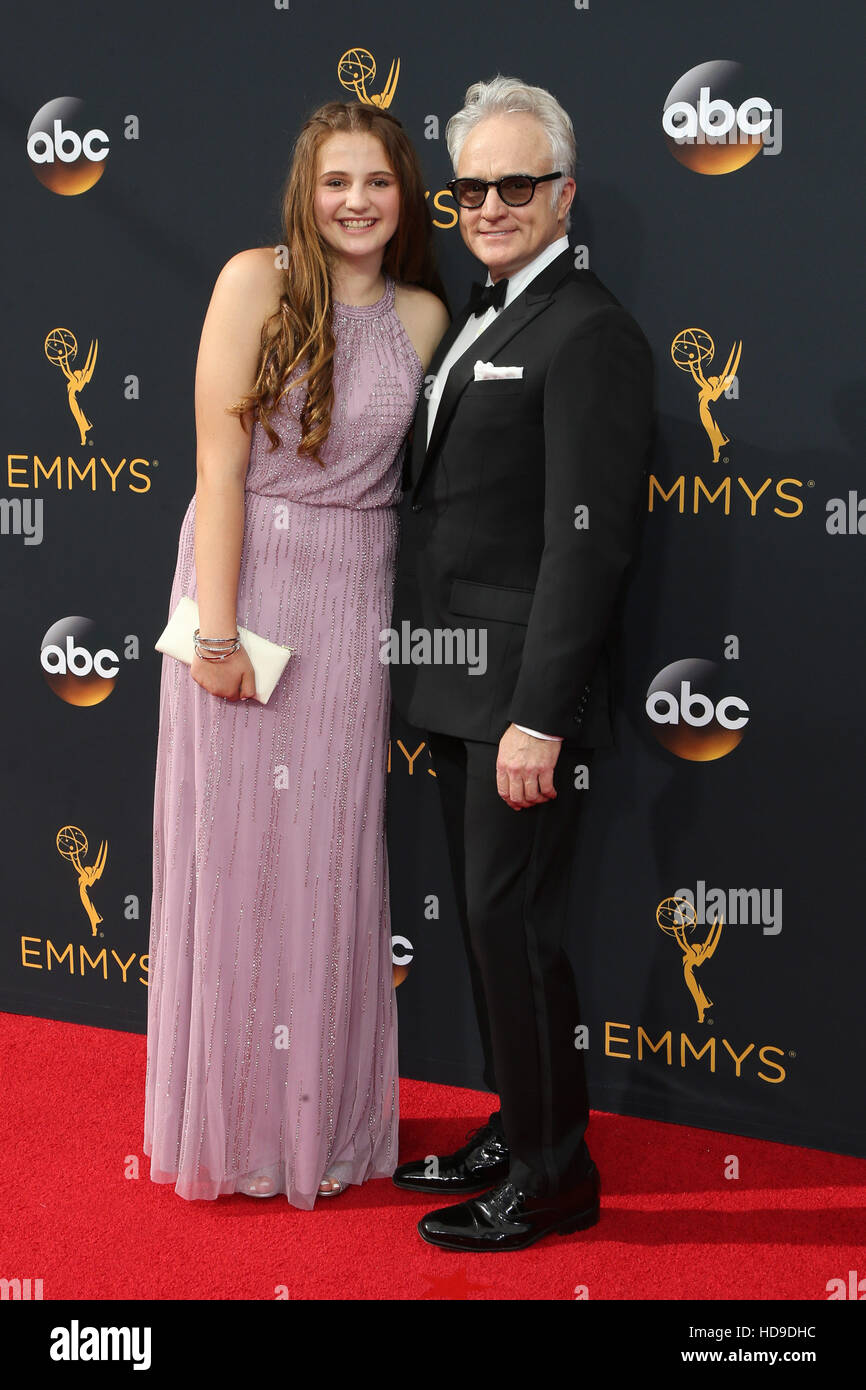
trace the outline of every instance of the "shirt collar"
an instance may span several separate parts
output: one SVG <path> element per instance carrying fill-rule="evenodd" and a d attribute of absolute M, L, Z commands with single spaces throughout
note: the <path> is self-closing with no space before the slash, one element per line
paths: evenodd
<path fill-rule="evenodd" d="M 518 271 L 509 279 L 503 308 L 508 306 L 540 272 L 569 246 L 568 235 L 564 235 L 547 246 L 529 263 Z M 489 272 L 485 283 L 489 285 L 493 283 Z"/>

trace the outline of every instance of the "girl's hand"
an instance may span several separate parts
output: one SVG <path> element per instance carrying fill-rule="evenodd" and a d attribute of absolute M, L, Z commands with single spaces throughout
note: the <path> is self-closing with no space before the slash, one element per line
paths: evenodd
<path fill-rule="evenodd" d="M 255 697 L 255 679 L 252 664 L 246 650 L 242 647 L 223 661 L 209 662 L 194 654 L 190 670 L 192 678 L 209 693 L 233 702 Z"/>

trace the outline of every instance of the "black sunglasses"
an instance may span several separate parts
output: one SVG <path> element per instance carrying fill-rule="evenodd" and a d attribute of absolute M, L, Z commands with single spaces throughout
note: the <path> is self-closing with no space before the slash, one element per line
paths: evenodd
<path fill-rule="evenodd" d="M 524 206 L 532 200 L 537 184 L 562 177 L 561 170 L 539 176 L 533 176 L 525 174 L 512 174 L 493 181 L 486 181 L 470 178 L 456 178 L 446 183 L 459 206 L 466 208 L 479 208 L 485 202 L 489 188 L 495 187 L 502 202 L 509 206 Z"/>

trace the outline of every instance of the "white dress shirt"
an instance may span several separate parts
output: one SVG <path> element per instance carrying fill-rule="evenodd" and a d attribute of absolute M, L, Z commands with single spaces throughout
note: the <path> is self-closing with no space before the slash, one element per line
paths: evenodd
<path fill-rule="evenodd" d="M 471 315 L 455 340 L 431 383 L 427 416 L 427 442 L 429 443 L 438 407 L 449 371 L 456 361 L 473 345 L 475 341 L 493 322 L 500 311 L 492 306 L 479 316 Z M 543 269 L 569 246 L 568 236 L 564 235 L 551 243 L 530 262 L 509 278 L 503 308 L 507 307 Z M 561 737 L 538 732 L 520 725 L 514 726 L 537 738 L 554 741 L 561 741 Z M 489 272 L 485 284 L 489 285 L 493 282 Z"/>

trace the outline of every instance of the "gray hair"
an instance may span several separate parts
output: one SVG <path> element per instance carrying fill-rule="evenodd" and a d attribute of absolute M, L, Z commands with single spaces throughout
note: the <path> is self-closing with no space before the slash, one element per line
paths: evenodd
<path fill-rule="evenodd" d="M 447 147 L 455 174 L 461 151 L 467 135 L 486 117 L 508 113 L 528 113 L 538 120 L 547 135 L 554 169 L 560 169 L 566 178 L 574 178 L 578 160 L 578 154 L 572 121 L 568 114 L 550 92 L 543 88 L 526 84 L 518 79 L 498 74 L 488 82 L 476 82 L 467 89 L 463 107 L 448 120 L 445 133 Z M 551 205 L 555 207 L 563 187 L 559 180 L 551 184 Z M 566 219 L 566 230 L 570 225 L 570 211 Z"/>

